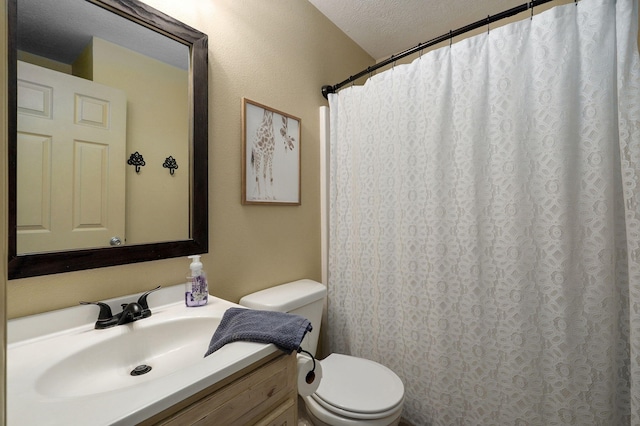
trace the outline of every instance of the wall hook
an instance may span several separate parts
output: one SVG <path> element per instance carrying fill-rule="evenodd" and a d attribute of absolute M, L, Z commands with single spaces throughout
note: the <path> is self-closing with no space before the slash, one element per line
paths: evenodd
<path fill-rule="evenodd" d="M 136 173 L 140 173 L 140 167 L 145 166 L 145 162 L 143 157 L 140 153 L 136 151 L 135 153 L 131 154 L 131 155 L 127 162 L 130 166 L 131 165 L 135 166 Z"/>
<path fill-rule="evenodd" d="M 171 156 L 170 156 L 165 159 L 163 166 L 165 168 L 169 168 L 171 173 L 169 174 L 174 175 L 175 168 L 176 169 L 178 169 L 178 165 L 175 159 Z"/>

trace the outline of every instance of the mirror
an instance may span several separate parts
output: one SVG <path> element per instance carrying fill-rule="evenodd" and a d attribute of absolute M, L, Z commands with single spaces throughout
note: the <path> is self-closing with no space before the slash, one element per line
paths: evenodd
<path fill-rule="evenodd" d="M 208 251 L 208 91 L 207 36 L 136 0 L 59 0 L 50 4 L 36 0 L 9 0 L 9 103 L 8 107 L 9 131 L 9 279 L 20 278 L 202 253 Z"/>

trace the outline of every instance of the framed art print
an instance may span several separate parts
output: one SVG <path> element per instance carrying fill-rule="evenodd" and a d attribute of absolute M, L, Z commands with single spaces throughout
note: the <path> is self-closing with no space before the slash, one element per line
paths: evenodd
<path fill-rule="evenodd" d="M 294 116 L 274 109 L 243 97 L 242 111 L 242 204 L 301 205 L 300 175 L 300 144 L 301 120 Z"/>

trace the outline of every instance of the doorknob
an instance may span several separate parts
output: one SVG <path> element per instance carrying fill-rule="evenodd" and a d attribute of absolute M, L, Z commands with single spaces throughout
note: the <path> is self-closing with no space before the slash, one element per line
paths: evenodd
<path fill-rule="evenodd" d="M 115 236 L 110 239 L 110 245 L 113 246 L 118 246 L 122 245 L 122 242 L 120 238 L 116 236 Z"/>

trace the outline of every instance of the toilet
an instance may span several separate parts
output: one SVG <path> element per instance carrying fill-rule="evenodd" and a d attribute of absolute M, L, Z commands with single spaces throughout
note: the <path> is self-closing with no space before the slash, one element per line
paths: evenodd
<path fill-rule="evenodd" d="M 322 369 L 322 379 L 315 393 L 303 397 L 306 411 L 315 426 L 350 426 L 354 425 L 371 426 L 387 426 L 398 425 L 401 417 L 404 399 L 404 387 L 402 381 L 392 370 L 374 361 L 341 354 L 331 354 L 319 362 Z M 325 286 L 317 282 L 305 279 L 277 286 L 244 296 L 239 303 L 244 306 L 253 309 L 293 313 L 308 318 L 314 329 L 304 337 L 301 347 L 315 356 L 316 352 L 326 290 Z"/>

